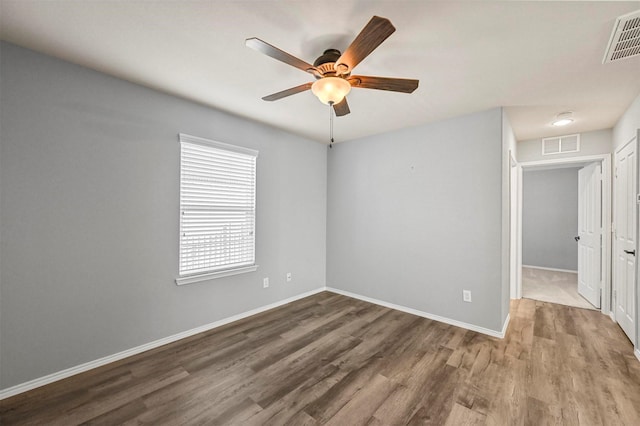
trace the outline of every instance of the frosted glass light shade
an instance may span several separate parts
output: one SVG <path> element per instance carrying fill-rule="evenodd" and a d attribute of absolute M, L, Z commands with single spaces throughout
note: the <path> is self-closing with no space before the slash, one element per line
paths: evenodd
<path fill-rule="evenodd" d="M 564 118 L 556 120 L 551 124 L 554 126 L 564 126 L 569 124 L 573 122 L 573 120 L 569 118 Z"/>
<path fill-rule="evenodd" d="M 313 83 L 311 89 L 314 95 L 317 96 L 320 101 L 328 105 L 332 103 L 336 104 L 342 101 L 349 92 L 351 88 L 351 86 L 349 82 L 342 78 L 336 77 L 325 77 L 318 80 Z"/>
<path fill-rule="evenodd" d="M 553 126 L 555 126 L 559 127 L 567 125 L 573 122 L 574 121 L 572 117 L 572 111 L 567 111 L 565 112 L 559 113 L 556 117 L 556 118 L 552 123 Z"/>

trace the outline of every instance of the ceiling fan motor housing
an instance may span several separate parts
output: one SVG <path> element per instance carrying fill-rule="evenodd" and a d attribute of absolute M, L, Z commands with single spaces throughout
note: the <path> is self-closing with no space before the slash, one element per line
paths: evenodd
<path fill-rule="evenodd" d="M 324 76 L 335 76 L 336 72 L 334 66 L 335 62 L 340 58 L 341 54 L 340 50 L 334 49 L 326 49 L 323 54 L 315 60 L 313 64 L 320 72 Z"/>

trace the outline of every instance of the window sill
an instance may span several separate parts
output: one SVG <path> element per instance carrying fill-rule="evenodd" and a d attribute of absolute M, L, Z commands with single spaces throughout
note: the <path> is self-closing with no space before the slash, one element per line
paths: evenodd
<path fill-rule="evenodd" d="M 189 276 L 179 277 L 175 279 L 176 285 L 183 285 L 195 283 L 239 274 L 256 271 L 258 269 L 258 265 L 252 265 L 243 267 L 238 268 L 220 271 Z"/>

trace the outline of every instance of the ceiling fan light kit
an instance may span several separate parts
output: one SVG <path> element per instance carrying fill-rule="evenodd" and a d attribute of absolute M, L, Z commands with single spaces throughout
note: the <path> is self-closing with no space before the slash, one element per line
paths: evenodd
<path fill-rule="evenodd" d="M 311 89 L 313 94 L 323 103 L 327 105 L 339 104 L 351 90 L 351 84 L 346 80 L 339 77 L 325 77 L 320 79 L 319 79 L 313 83 Z"/>
<path fill-rule="evenodd" d="M 318 80 L 313 83 L 307 83 L 266 96 L 261 99 L 268 101 L 273 101 L 311 89 L 312 93 L 323 103 L 332 106 L 336 116 L 343 116 L 350 113 L 346 97 L 352 87 L 411 93 L 418 87 L 419 80 L 366 76 L 350 76 L 353 69 L 396 30 L 388 19 L 374 16 L 365 26 L 347 49 L 343 53 L 335 49 L 327 49 L 312 65 L 281 50 L 257 38 L 250 38 L 245 41 L 245 45 L 266 55 L 311 74 Z"/>

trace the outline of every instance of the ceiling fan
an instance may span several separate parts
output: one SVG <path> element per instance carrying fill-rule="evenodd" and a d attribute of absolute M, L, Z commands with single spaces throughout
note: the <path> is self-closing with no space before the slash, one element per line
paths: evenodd
<path fill-rule="evenodd" d="M 334 49 L 325 50 L 323 54 L 315 60 L 312 65 L 285 52 L 257 38 L 246 39 L 245 44 L 249 47 L 280 61 L 314 75 L 316 80 L 263 97 L 264 101 L 273 101 L 311 89 L 321 102 L 332 106 L 337 116 L 343 116 L 350 113 L 346 97 L 352 87 L 359 88 L 384 90 L 407 93 L 412 93 L 418 86 L 419 81 L 414 79 L 408 79 L 355 75 L 350 75 L 353 69 L 396 30 L 388 19 L 374 16 L 361 31 L 344 53 Z"/>

